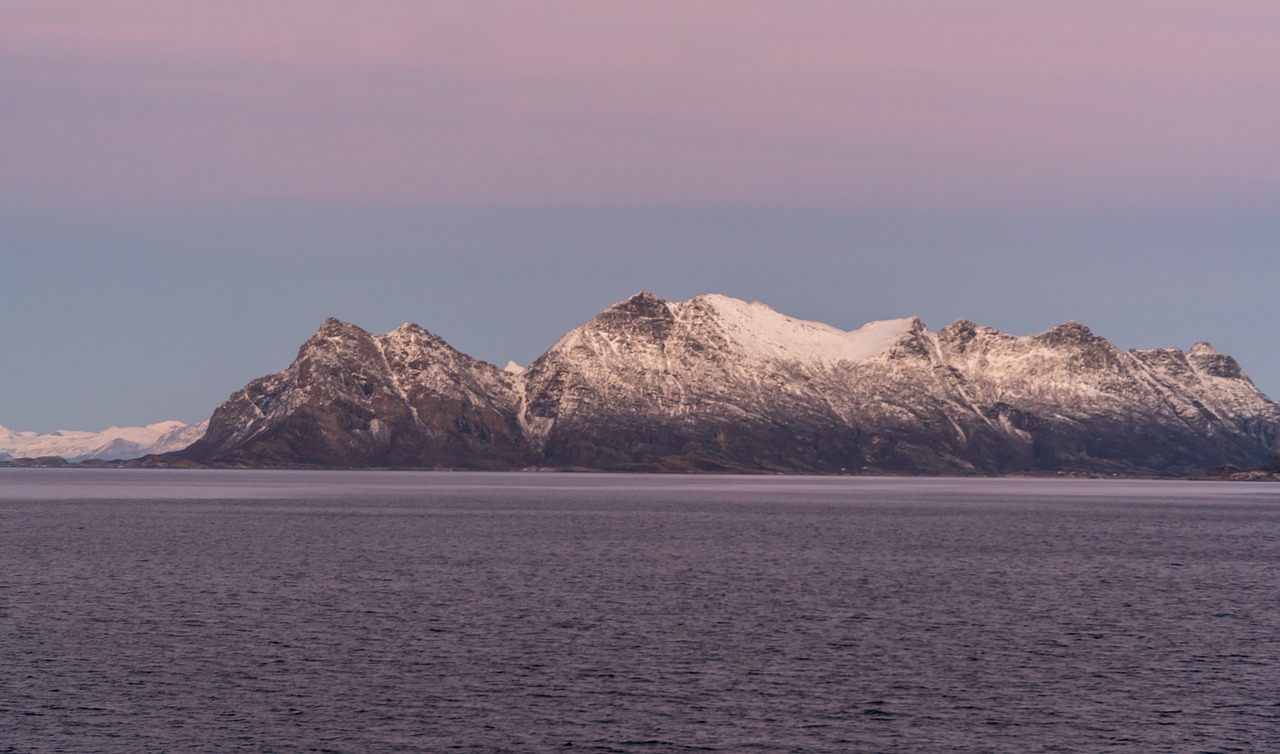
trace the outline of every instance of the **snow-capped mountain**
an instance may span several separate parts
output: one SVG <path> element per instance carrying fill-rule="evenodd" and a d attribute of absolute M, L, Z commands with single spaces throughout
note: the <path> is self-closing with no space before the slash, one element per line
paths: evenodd
<path fill-rule="evenodd" d="M 75 462 L 91 459 L 108 460 L 134 459 L 149 454 L 167 453 L 184 449 L 204 434 L 208 422 L 190 425 L 175 421 L 167 421 L 140 427 L 112 427 L 101 432 L 63 430 L 45 434 L 33 432 L 15 432 L 0 426 L 0 460 L 56 456 Z"/>
<path fill-rule="evenodd" d="M 206 436 L 180 456 L 214 464 L 515 468 L 521 466 L 606 469 L 944 473 L 1068 472 L 1170 474 L 1198 473 L 1222 464 L 1255 465 L 1274 456 L 1280 409 L 1253 386 L 1234 360 L 1201 343 L 1185 353 L 1176 349 L 1123 352 L 1076 322 L 1033 336 L 1013 336 L 962 320 L 933 333 L 915 318 L 870 323 L 852 332 L 788 317 L 762 304 L 713 295 L 672 303 L 645 292 L 616 305 L 566 335 L 529 367 L 500 369 L 461 354 L 427 331 L 410 324 L 382 337 L 330 319 L 282 373 L 254 381 L 215 412 Z"/>
<path fill-rule="evenodd" d="M 247 465 L 286 464 L 353 466 L 416 466 L 501 468 L 519 464 L 524 454 L 516 413 L 518 401 L 515 376 L 453 350 L 442 339 L 411 323 L 378 337 L 352 325 L 330 318 L 300 349 L 295 362 L 283 372 L 253 381 L 215 411 L 206 435 L 182 454 L 194 460 Z"/>

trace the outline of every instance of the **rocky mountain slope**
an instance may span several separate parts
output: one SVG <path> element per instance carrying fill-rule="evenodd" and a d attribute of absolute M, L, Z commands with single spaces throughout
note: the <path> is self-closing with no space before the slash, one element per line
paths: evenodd
<path fill-rule="evenodd" d="M 185 448 L 205 433 L 207 422 L 191 425 L 175 421 L 167 421 L 140 427 L 112 427 L 101 432 L 63 430 L 44 434 L 33 432 L 15 432 L 0 426 L 0 461 L 14 459 L 48 457 L 61 457 L 69 461 L 134 459 L 148 454 L 167 453 Z"/>
<path fill-rule="evenodd" d="M 334 319 L 326 322 L 286 371 L 251 382 L 214 413 L 207 435 L 178 456 L 192 461 L 224 465 L 307 465 L 495 468 L 542 467 L 602 469 L 1000 474 L 1069 472 L 1171 475 L 1195 474 L 1228 463 L 1243 467 L 1261 464 L 1275 454 L 1280 409 L 1253 386 L 1234 360 L 1201 343 L 1185 353 L 1176 349 L 1123 352 L 1075 322 L 1032 336 L 1012 336 L 962 320 L 933 333 L 916 318 L 876 322 L 850 332 L 785 316 L 761 304 L 713 295 L 672 303 L 642 292 L 570 332 L 526 369 L 500 369 L 465 356 L 414 324 L 379 337 Z"/>
<path fill-rule="evenodd" d="M 525 451 L 517 414 L 518 388 L 512 375 L 451 349 L 442 339 L 411 323 L 377 337 L 355 326 L 330 318 L 301 348 L 294 363 L 283 372 L 253 381 L 215 411 L 205 436 L 180 454 L 194 461 L 236 465 L 288 465 L 506 468 L 524 464 Z"/>

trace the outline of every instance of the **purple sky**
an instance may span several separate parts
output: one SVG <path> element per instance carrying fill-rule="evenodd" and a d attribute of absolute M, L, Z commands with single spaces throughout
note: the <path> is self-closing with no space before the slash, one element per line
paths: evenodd
<path fill-rule="evenodd" d="M 63 202 L 291 200 L 504 203 L 794 203 L 970 207 L 1273 202 L 1280 196 L 1280 38 L 1280 6 L 1271 1 L 1007 1 L 763 2 L 748 0 L 656 2 L 319 2 L 315 0 L 200 3 L 128 0 L 108 2 L 5 2 L 0 35 L 5 99 L 4 196 L 8 201 Z"/>
<path fill-rule="evenodd" d="M 201 418 L 244 380 L 282 367 L 300 340 L 330 312 L 376 330 L 409 319 L 455 327 L 455 345 L 484 358 L 534 357 L 569 326 L 640 287 L 673 297 L 716 291 L 765 300 L 782 310 L 846 326 L 904 314 L 967 317 L 1026 333 L 1071 316 L 1130 347 L 1227 341 L 1263 387 L 1280 393 L 1280 361 L 1274 345 L 1280 157 L 1280 5 L 1271 0 L 1118 0 L 652 1 L 467 2 L 268 0 L 218 2 L 11 0 L 0 5 L 0 265 L 0 352 L 10 367 L 0 377 L 0 424 L 21 430 Z M 212 338 L 199 350 L 156 329 L 155 316 Z M 109 388 L 72 367 L 85 352 L 98 353 Z M 282 279 L 258 292 L 253 269 L 276 270 Z M 85 324 L 119 326 L 110 349 Z M 219 365 L 195 377 L 179 368 L 203 358 Z M 377 281 L 416 275 L 417 288 L 397 279 L 393 296 Z M 282 324 L 246 333 L 250 315 Z M 218 318 L 217 303 L 240 301 L 238 313 Z M 478 299 L 497 313 L 476 325 Z M 1039 284 L 1051 289 L 1037 297 L 1011 291 Z M 779 273 L 805 270 L 814 284 Z"/>

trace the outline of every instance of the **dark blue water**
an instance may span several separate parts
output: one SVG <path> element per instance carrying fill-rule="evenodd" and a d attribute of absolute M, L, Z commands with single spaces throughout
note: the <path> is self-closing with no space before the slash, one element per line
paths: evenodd
<path fill-rule="evenodd" d="M 0 752 L 294 752 L 585 751 L 606 752 L 1187 752 L 1280 751 L 1280 485 L 1145 482 L 821 479 L 500 474 L 0 470 Z"/>

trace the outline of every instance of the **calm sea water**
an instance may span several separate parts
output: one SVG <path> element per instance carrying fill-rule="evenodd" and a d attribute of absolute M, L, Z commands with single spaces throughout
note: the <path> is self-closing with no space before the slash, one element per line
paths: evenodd
<path fill-rule="evenodd" d="M 0 752 L 436 752 L 445 751 L 744 752 L 1280 752 L 1280 486 L 1219 483 L 616 476 L 540 474 L 54 470 L 0 470 Z"/>

